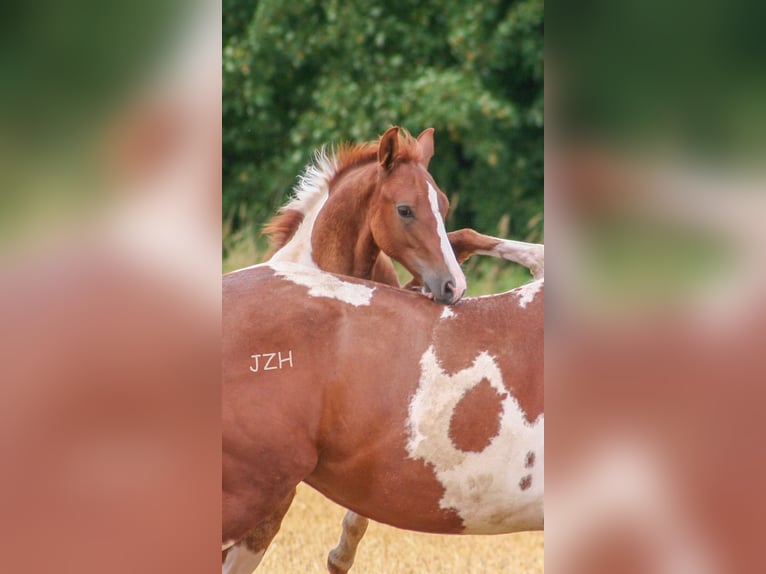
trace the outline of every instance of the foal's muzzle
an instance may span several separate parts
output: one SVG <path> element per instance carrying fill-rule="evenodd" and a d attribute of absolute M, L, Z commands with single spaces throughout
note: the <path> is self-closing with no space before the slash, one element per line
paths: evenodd
<path fill-rule="evenodd" d="M 434 300 L 443 304 L 451 304 L 455 303 L 462 297 L 464 290 L 458 292 L 455 280 L 452 276 L 436 277 L 432 279 L 424 278 L 424 292 L 432 294 Z"/>

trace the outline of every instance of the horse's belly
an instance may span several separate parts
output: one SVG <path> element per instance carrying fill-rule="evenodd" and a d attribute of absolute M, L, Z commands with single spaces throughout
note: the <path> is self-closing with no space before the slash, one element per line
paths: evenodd
<path fill-rule="evenodd" d="M 543 529 L 544 469 L 544 421 L 542 416 L 532 425 L 504 416 L 500 431 L 484 449 L 469 453 L 456 447 L 446 432 L 439 432 L 439 425 L 433 426 L 415 441 L 407 443 L 379 441 L 360 465 L 353 457 L 331 464 L 328 453 L 307 482 L 337 502 L 369 518 L 401 528 L 430 532 L 477 534 L 496 534 Z M 404 449 L 409 456 L 398 458 L 394 455 Z M 507 416 L 514 409 L 506 409 Z"/>
<path fill-rule="evenodd" d="M 452 509 L 462 518 L 464 534 L 497 534 L 530 530 L 538 530 L 543 528 L 543 482 L 542 473 L 527 473 L 518 478 L 517 474 L 503 469 L 486 468 L 484 472 L 467 471 L 462 469 L 437 475 L 437 479 L 443 484 L 445 491 L 440 503 L 440 507 Z"/>
<path fill-rule="evenodd" d="M 542 444 L 533 457 L 526 456 L 530 451 L 523 452 L 521 460 L 509 459 L 507 445 L 498 444 L 480 453 L 472 453 L 456 465 L 449 469 L 408 459 L 379 468 L 379 472 L 368 474 L 368 469 L 326 473 L 321 467 L 305 481 L 340 504 L 374 520 L 405 529 L 437 533 L 496 534 L 543 529 L 543 510 L 544 474 Z M 430 460 L 439 460 L 437 454 Z"/>

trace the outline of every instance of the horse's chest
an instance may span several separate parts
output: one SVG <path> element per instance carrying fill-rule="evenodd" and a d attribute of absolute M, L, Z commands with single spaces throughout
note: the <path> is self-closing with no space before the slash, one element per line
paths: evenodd
<path fill-rule="evenodd" d="M 544 424 L 543 414 L 530 424 L 516 399 L 504 388 L 501 370 L 487 352 L 480 353 L 470 367 L 452 374 L 444 373 L 432 348 L 421 357 L 421 373 L 418 388 L 411 400 L 408 413 L 409 435 L 407 449 L 411 458 L 420 459 L 429 464 L 444 490 L 440 503 L 441 508 L 455 510 L 462 519 L 466 533 L 501 533 L 542 527 L 543 502 L 544 448 L 543 444 Z"/>

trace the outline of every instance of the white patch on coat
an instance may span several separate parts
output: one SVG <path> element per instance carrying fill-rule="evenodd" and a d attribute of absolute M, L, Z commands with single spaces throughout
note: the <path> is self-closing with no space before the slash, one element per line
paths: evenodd
<path fill-rule="evenodd" d="M 241 542 L 230 549 L 222 566 L 222 574 L 252 574 L 260 563 L 265 553 L 265 550 L 254 552 L 250 550 Z"/>
<path fill-rule="evenodd" d="M 356 306 L 369 306 L 375 288 L 360 284 L 343 281 L 334 275 L 319 270 L 315 268 L 289 262 L 275 262 L 271 260 L 266 265 L 274 270 L 276 275 L 296 284 L 309 288 L 309 295 L 313 297 L 322 297 L 335 299 Z"/>
<path fill-rule="evenodd" d="M 226 542 L 222 543 L 222 551 L 224 551 L 233 546 L 236 542 L 236 540 L 229 540 Z"/>
<path fill-rule="evenodd" d="M 337 170 L 337 163 L 335 157 L 326 153 L 324 148 L 316 153 L 314 162 L 308 165 L 300 177 L 292 199 L 279 211 L 296 210 L 303 214 L 303 220 L 293 236 L 286 244 L 273 255 L 270 261 L 285 261 L 316 267 L 312 254 L 312 246 L 311 241 L 314 224 L 318 215 L 329 196 L 329 183 Z"/>
<path fill-rule="evenodd" d="M 257 264 L 256 264 L 241 268 L 234 270 L 230 271 L 224 275 L 231 275 L 250 270 L 255 269 L 261 267 L 265 267 L 268 265 L 264 263 L 259 263 Z"/>
<path fill-rule="evenodd" d="M 456 511 L 463 521 L 464 532 L 468 534 L 492 534 L 543 528 L 544 456 L 544 415 L 540 415 L 533 425 L 528 423 L 518 402 L 506 389 L 497 362 L 486 352 L 479 353 L 471 366 L 450 376 L 440 367 L 433 346 L 425 352 L 420 361 L 421 375 L 418 388 L 409 405 L 409 440 L 407 446 L 409 456 L 432 465 L 435 476 L 445 490 L 439 507 Z M 485 379 L 503 397 L 499 432 L 481 452 L 466 452 L 456 448 L 449 436 L 450 421 L 455 409 L 465 394 Z M 528 477 L 531 482 L 525 490 L 520 487 L 520 482 Z M 533 453 L 534 462 L 531 467 L 528 463 L 527 453 Z M 480 418 L 484 413 L 475 413 Z"/>
<path fill-rule="evenodd" d="M 466 279 L 462 270 L 456 258 L 453 250 L 449 241 L 443 219 L 439 210 L 437 193 L 434 187 L 428 181 L 428 196 L 430 205 L 437 224 L 437 233 L 439 237 L 442 254 L 445 262 L 456 283 L 455 288 L 455 300 L 459 299 L 464 294 L 467 287 Z"/>
<path fill-rule="evenodd" d="M 537 279 L 510 291 L 518 296 L 518 302 L 520 307 L 525 308 L 528 304 L 534 300 L 537 294 L 543 286 L 545 280 L 541 279 Z"/>
<path fill-rule="evenodd" d="M 454 317 L 456 316 L 456 314 L 450 307 L 446 306 L 445 306 L 442 311 L 441 316 L 440 314 L 440 319 L 444 319 Z"/>

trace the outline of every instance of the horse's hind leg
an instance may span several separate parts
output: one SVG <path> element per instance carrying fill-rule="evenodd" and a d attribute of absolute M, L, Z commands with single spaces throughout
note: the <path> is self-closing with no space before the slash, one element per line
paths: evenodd
<path fill-rule="evenodd" d="M 541 244 L 535 244 L 511 240 L 503 239 L 493 248 L 486 252 L 479 251 L 478 253 L 486 255 L 497 256 L 507 260 L 515 262 L 528 268 L 534 279 L 541 279 L 544 275 L 544 246 Z"/>
<path fill-rule="evenodd" d="M 471 229 L 467 228 L 448 233 L 448 237 L 458 260 L 460 264 L 474 254 L 487 255 L 501 258 L 518 263 L 530 269 L 534 278 L 542 278 L 544 271 L 544 246 L 540 244 L 535 244 L 498 238 L 481 234 Z"/>
<path fill-rule="evenodd" d="M 280 529 L 282 521 L 297 491 L 293 488 L 286 498 L 280 503 L 268 517 L 253 528 L 238 542 L 226 552 L 222 568 L 222 574 L 252 574 L 260 563 L 269 545 Z"/>
<path fill-rule="evenodd" d="M 368 526 L 368 519 L 357 514 L 352 511 L 348 511 L 343 520 L 341 537 L 337 546 L 328 554 L 327 566 L 330 574 L 346 574 L 353 564 L 357 548 Z"/>

